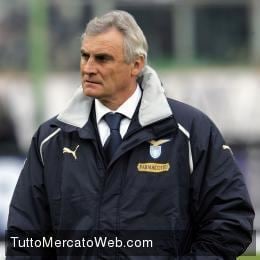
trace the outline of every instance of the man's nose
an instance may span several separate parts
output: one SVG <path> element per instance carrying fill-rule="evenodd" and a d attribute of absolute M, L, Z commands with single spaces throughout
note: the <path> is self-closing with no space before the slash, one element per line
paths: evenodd
<path fill-rule="evenodd" d="M 83 68 L 82 68 L 84 73 L 89 74 L 95 74 L 97 70 L 96 71 L 96 66 L 95 59 L 91 57 L 89 57 L 89 59 L 84 61 L 83 64 Z"/>

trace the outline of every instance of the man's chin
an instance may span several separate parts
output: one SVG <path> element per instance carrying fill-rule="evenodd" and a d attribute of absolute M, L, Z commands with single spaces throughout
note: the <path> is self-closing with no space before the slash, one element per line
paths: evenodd
<path fill-rule="evenodd" d="M 99 84 L 95 83 L 83 83 L 82 85 L 84 94 L 88 96 L 95 96 L 99 94 L 100 90 L 101 87 L 103 87 Z"/>
<path fill-rule="evenodd" d="M 93 97 L 94 98 L 98 98 L 99 96 L 98 90 L 97 92 L 96 90 L 89 88 L 83 87 L 83 92 L 85 96 Z"/>

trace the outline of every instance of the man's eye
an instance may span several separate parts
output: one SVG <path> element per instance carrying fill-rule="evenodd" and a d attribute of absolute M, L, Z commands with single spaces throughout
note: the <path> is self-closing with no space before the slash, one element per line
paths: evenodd
<path fill-rule="evenodd" d="M 86 60 L 90 57 L 89 56 L 87 53 L 81 52 L 81 57 Z"/>
<path fill-rule="evenodd" d="M 97 57 L 96 55 L 96 60 L 100 62 L 105 62 L 109 60 L 109 57 L 105 55 L 98 55 Z"/>

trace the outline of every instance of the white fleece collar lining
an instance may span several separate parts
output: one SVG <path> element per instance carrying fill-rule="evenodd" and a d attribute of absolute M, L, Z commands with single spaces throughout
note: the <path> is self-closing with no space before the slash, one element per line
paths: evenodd
<path fill-rule="evenodd" d="M 168 117 L 172 115 L 172 112 L 166 97 L 159 78 L 156 72 L 150 67 L 146 66 L 139 77 L 143 77 L 141 84 L 143 90 L 143 94 L 140 107 L 138 118 L 140 123 L 143 127 Z M 91 111 L 92 103 L 94 99 L 91 97 L 85 96 L 82 90 L 82 87 L 80 86 L 75 93 L 63 111 L 58 115 L 57 119 L 62 122 L 67 124 L 81 128 L 87 123 Z"/>

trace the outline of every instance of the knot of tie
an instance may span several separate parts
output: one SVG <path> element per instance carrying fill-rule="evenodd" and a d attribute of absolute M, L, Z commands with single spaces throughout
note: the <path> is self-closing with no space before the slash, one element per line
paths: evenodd
<path fill-rule="evenodd" d="M 120 123 L 124 116 L 122 114 L 118 113 L 107 113 L 104 117 L 105 122 L 107 123 L 110 129 L 110 135 L 106 142 L 104 146 L 105 154 L 107 158 L 107 159 L 109 162 L 112 158 L 117 149 L 120 145 L 122 141 L 122 140 L 119 129 L 120 127 Z"/>
<path fill-rule="evenodd" d="M 120 123 L 122 119 L 124 116 L 122 114 L 118 113 L 113 113 L 111 112 L 104 115 L 104 119 L 108 125 L 110 129 L 111 130 L 115 130 L 119 131 Z"/>

